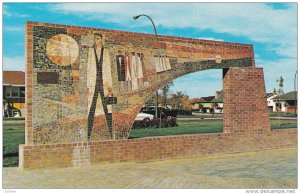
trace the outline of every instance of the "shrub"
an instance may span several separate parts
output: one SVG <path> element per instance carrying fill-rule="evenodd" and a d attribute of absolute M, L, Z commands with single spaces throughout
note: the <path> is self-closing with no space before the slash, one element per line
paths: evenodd
<path fill-rule="evenodd" d="M 154 120 L 148 121 L 134 121 L 132 128 L 133 129 L 153 128 L 157 128 L 161 127 L 164 128 L 169 127 L 173 127 L 178 126 L 177 123 L 177 119 L 173 117 L 168 117 L 164 118 L 161 118 L 163 119 L 157 118 L 152 119 Z"/>
<path fill-rule="evenodd" d="M 178 110 L 178 114 L 176 115 L 192 115 L 192 110 Z"/>

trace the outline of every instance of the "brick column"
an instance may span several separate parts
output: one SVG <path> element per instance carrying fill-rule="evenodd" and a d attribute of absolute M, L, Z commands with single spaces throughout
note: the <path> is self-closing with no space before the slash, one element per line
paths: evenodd
<path fill-rule="evenodd" d="M 33 36 L 32 23 L 28 21 L 25 27 L 25 53 L 26 58 L 25 67 L 25 83 L 26 87 L 25 92 L 25 108 L 26 112 L 25 123 L 25 144 L 28 145 L 32 145 L 33 143 L 33 137 L 32 116 L 32 95 L 33 85 L 32 80 L 33 60 Z"/>
<path fill-rule="evenodd" d="M 264 81 L 263 68 L 232 68 L 228 69 L 223 69 L 223 88 L 224 116 L 223 125 L 224 133 L 252 132 L 257 132 L 268 131 L 271 129 L 270 125 L 268 108 L 267 107 L 266 91 Z"/>

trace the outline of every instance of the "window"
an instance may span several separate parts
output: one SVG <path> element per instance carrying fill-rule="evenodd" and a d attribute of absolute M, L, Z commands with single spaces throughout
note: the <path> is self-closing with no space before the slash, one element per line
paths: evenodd
<path fill-rule="evenodd" d="M 21 92 L 19 87 L 7 87 L 6 90 L 6 97 L 12 97 L 10 98 L 17 97 L 25 97 L 25 87 L 22 87 Z M 22 95 L 22 91 L 23 89 L 23 93 Z"/>
<path fill-rule="evenodd" d="M 19 97 L 19 88 L 16 87 L 12 87 L 11 90 L 11 97 Z"/>
<path fill-rule="evenodd" d="M 24 98 L 25 96 L 25 87 L 20 87 L 20 97 Z"/>

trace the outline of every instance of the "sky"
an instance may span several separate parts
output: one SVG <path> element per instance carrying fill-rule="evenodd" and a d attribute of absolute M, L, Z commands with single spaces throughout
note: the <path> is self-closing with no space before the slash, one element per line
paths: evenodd
<path fill-rule="evenodd" d="M 3 25 L 3 70 L 25 70 L 24 60 L 25 54 L 24 37 L 25 22 L 32 21 L 81 26 L 145 33 L 153 33 L 153 28 L 150 21 L 146 17 L 142 17 L 137 20 L 132 19 L 133 15 L 146 14 L 151 16 L 156 26 L 157 33 L 161 35 L 176 36 L 200 39 L 205 39 L 239 43 L 252 44 L 254 48 L 256 67 L 263 67 L 267 92 L 273 92 L 273 88 L 278 88 L 277 80 L 281 75 L 284 80 L 284 93 L 294 90 L 294 78 L 297 67 L 297 3 L 291 3 L 2 3 Z M 171 92 L 182 91 L 191 98 L 214 95 L 216 90 L 222 90 L 222 69 L 199 71 L 180 77 L 173 81 Z"/>

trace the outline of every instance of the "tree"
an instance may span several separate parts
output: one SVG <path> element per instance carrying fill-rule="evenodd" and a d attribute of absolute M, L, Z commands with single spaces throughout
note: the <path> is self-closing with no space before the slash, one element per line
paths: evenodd
<path fill-rule="evenodd" d="M 189 96 L 188 95 L 184 95 L 180 100 L 180 102 L 182 106 L 182 108 L 186 110 L 190 110 L 191 109 Z"/>
<path fill-rule="evenodd" d="M 173 108 L 178 109 L 182 108 L 181 107 L 181 103 L 180 99 L 184 97 L 184 93 L 181 91 L 177 91 L 177 92 L 171 95 L 171 99 L 170 100 Z"/>
<path fill-rule="evenodd" d="M 281 75 L 280 78 L 275 81 L 278 82 L 278 89 L 277 91 L 274 87 L 274 94 L 278 95 L 277 96 L 277 100 L 280 105 L 279 108 L 281 108 L 280 96 L 284 94 L 284 92 L 282 88 L 283 88 L 283 84 L 284 80 Z M 276 108 L 278 116 L 279 118 L 279 112 L 277 108 L 277 104 L 276 107 Z M 279 120 L 279 127 L 280 125 L 280 118 Z"/>
<path fill-rule="evenodd" d="M 164 107 L 167 108 L 167 100 L 171 85 L 172 86 L 173 86 L 173 82 L 171 82 L 167 84 L 160 90 L 162 90 L 163 104 Z"/>
<path fill-rule="evenodd" d="M 284 92 L 282 88 L 283 88 L 283 84 L 284 80 L 281 75 L 280 78 L 275 81 L 278 82 L 278 89 L 277 91 L 274 87 L 274 94 L 278 95 L 277 96 L 277 99 L 278 103 L 282 103 L 280 101 L 280 96 L 284 94 Z"/>

